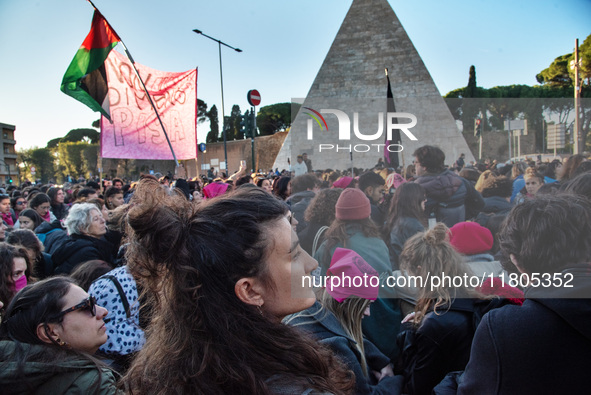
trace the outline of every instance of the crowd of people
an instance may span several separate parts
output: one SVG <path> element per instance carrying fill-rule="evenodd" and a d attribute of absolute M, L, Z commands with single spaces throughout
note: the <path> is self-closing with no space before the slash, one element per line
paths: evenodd
<path fill-rule="evenodd" d="M 591 354 L 591 161 L 584 154 L 543 163 L 539 161 L 466 163 L 464 155 L 447 167 L 443 150 L 427 144 L 414 151 L 414 163 L 406 168 L 390 169 L 380 160 L 373 169 L 315 171 L 307 154 L 299 155 L 292 170 L 247 173 L 245 166 L 228 178 L 207 176 L 190 179 L 144 175 L 134 182 L 117 178 L 71 184 L 11 186 L 0 192 L 0 382 L 3 393 L 270 394 L 444 394 L 587 393 L 586 364 Z"/>

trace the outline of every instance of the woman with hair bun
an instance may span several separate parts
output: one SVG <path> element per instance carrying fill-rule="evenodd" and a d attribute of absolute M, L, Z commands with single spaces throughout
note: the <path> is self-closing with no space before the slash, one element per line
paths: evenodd
<path fill-rule="evenodd" d="M 139 184 L 132 200 L 128 218 L 129 229 L 128 264 L 130 272 L 143 289 L 155 296 L 151 324 L 147 332 L 146 343 L 132 363 L 123 381 L 127 392 L 134 394 L 194 393 L 205 394 L 258 394 L 349 393 L 355 382 L 343 364 L 326 348 L 296 329 L 280 323 L 284 317 L 312 306 L 315 301 L 312 286 L 302 286 L 302 282 L 318 265 L 300 246 L 291 225 L 287 205 L 258 188 L 239 189 L 235 192 L 193 205 L 183 197 L 167 194 L 155 181 L 143 180 Z"/>
<path fill-rule="evenodd" d="M 483 315 L 492 308 L 501 306 L 504 302 L 497 298 L 483 295 L 464 283 L 458 282 L 458 278 L 464 279 L 466 274 L 470 276 L 472 272 L 449 242 L 449 229 L 442 223 L 437 223 L 434 228 L 415 235 L 407 241 L 400 256 L 400 267 L 410 275 L 419 277 L 425 283 L 419 288 L 415 311 L 404 318 L 402 330 L 398 338 L 399 345 L 403 351 L 401 362 L 405 379 L 405 390 L 411 394 L 431 394 L 432 389 L 450 372 L 463 370 L 469 359 L 472 340 L 475 330 Z M 443 282 L 444 276 L 450 280 Z M 457 279 L 454 285 L 451 279 Z M 442 281 L 433 283 L 436 279 Z"/>

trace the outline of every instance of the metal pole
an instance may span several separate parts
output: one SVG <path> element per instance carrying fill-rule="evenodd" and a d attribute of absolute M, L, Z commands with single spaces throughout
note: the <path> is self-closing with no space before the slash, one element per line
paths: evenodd
<path fill-rule="evenodd" d="M 252 121 L 251 142 L 251 148 L 252 164 L 252 168 L 253 172 L 256 172 L 255 163 L 255 154 L 254 145 L 255 141 L 256 125 L 256 107 L 252 105 L 251 109 Z"/>
<path fill-rule="evenodd" d="M 222 42 L 218 41 L 219 55 L 220 72 L 221 90 L 222 114 L 222 128 L 224 147 L 226 173 L 229 177 L 229 170 L 227 154 L 227 140 L 225 122 L 225 108 L 224 104 L 223 81 L 222 62 L 221 47 L 221 43 Z"/>
<path fill-rule="evenodd" d="M 579 109 L 580 88 L 579 73 L 579 43 L 577 38 L 575 41 L 575 49 L 574 56 L 575 54 L 574 65 L 575 91 L 574 92 L 575 117 L 574 128 L 574 154 L 579 154 L 583 152 L 583 148 L 584 144 L 580 139 L 580 134 L 581 136 L 579 125 L 580 127 L 579 116 L 580 118 Z"/>
<path fill-rule="evenodd" d="M 483 138 L 484 126 L 485 122 L 481 122 L 480 127 L 479 146 L 479 161 L 483 160 L 482 159 L 482 152 Z M 484 120 L 484 117 L 481 111 L 480 115 L 480 119 Z"/>
<path fill-rule="evenodd" d="M 508 114 L 507 117 L 507 126 L 508 130 L 509 152 L 509 160 L 511 160 L 512 156 L 512 146 L 511 142 L 512 138 L 511 136 L 510 121 L 510 114 Z"/>
<path fill-rule="evenodd" d="M 226 172 L 229 176 L 228 160 L 227 155 L 227 143 L 225 123 L 224 95 L 223 92 L 223 80 L 222 63 L 221 46 L 223 45 L 237 52 L 242 52 L 242 50 L 238 48 L 233 47 L 223 42 L 204 33 L 198 29 L 192 29 L 196 33 L 202 35 L 218 43 L 219 49 L 220 76 L 221 84 L 221 90 L 222 112 L 222 129 L 224 144 L 224 152 L 225 158 Z"/>

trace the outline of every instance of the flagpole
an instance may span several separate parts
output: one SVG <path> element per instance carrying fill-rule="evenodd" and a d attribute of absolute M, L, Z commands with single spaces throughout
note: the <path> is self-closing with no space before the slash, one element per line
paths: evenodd
<path fill-rule="evenodd" d="M 120 36 L 116 33 L 115 29 L 114 29 L 103 15 L 103 18 L 116 35 L 120 38 L 120 42 L 124 50 L 132 65 L 136 75 L 138 78 L 142 86 L 155 113 L 163 131 L 167 142 L 172 153 L 175 165 L 178 169 L 179 163 L 177 159 L 172 146 L 164 125 L 161 119 L 158 111 L 145 85 L 143 80 L 140 75 L 135 65 L 135 62 Z M 94 4 L 91 0 L 87 0 L 96 11 L 102 14 Z"/>

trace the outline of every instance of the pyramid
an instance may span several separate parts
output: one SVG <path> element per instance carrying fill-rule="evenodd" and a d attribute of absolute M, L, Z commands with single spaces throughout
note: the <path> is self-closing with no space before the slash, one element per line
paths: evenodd
<path fill-rule="evenodd" d="M 391 146 L 390 151 L 400 151 L 400 165 L 412 164 L 414 149 L 427 144 L 439 146 L 446 154 L 446 164 L 451 164 L 464 152 L 468 161 L 475 159 L 421 58 L 387 0 L 354 0 L 307 95 L 273 166 L 280 169 L 288 168 L 288 157 L 294 164 L 297 155 L 306 152 L 315 169 L 345 169 L 353 167 L 371 168 L 384 156 L 383 152 L 388 122 L 386 106 L 387 82 L 384 70 L 388 69 L 397 113 L 408 113 L 416 116 L 416 125 L 407 130 L 417 140 L 411 140 L 406 133 L 401 133 L 401 146 Z M 364 135 L 378 135 L 380 117 L 383 122 L 382 134 L 373 140 L 358 138 L 353 123 L 357 112 L 358 130 Z M 334 112 L 326 111 L 335 109 L 344 112 L 350 121 L 349 131 L 350 139 L 346 139 L 346 124 L 341 122 Z M 398 124 L 411 123 L 411 118 L 398 116 Z"/>

